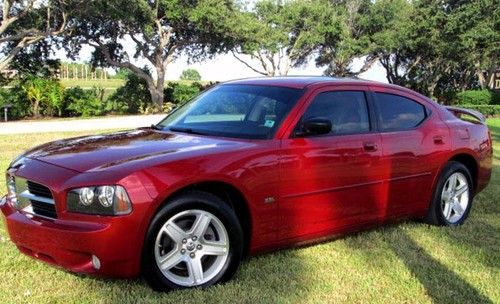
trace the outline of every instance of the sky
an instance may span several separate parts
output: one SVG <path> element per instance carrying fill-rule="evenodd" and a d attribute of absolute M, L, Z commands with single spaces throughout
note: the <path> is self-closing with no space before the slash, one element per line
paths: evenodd
<path fill-rule="evenodd" d="M 178 80 L 183 70 L 190 68 L 194 68 L 201 74 L 202 80 L 209 81 L 226 81 L 228 80 L 262 76 L 244 65 L 233 57 L 232 54 L 218 54 L 215 58 L 192 64 L 188 64 L 188 57 L 183 54 L 167 67 L 167 80 Z M 316 67 L 313 57 L 308 63 L 301 67 L 291 69 L 288 75 L 310 75 L 321 76 L 325 67 L 320 68 Z M 387 82 L 385 70 L 378 62 L 370 69 L 359 76 L 359 78 L 383 82 Z M 89 61 L 93 48 L 89 46 L 85 45 L 80 52 L 78 61 L 82 62 Z M 123 44 L 126 51 L 131 55 L 134 53 L 134 43 L 129 39 L 124 39 Z M 57 50 L 54 57 L 58 58 L 64 61 L 69 61 L 65 55 L 64 50 Z M 362 60 L 359 59 L 354 62 L 353 66 L 355 70 L 362 64 Z M 133 63 L 143 66 L 147 64 L 147 60 L 138 60 Z M 259 67 L 255 61 L 253 65 Z"/>

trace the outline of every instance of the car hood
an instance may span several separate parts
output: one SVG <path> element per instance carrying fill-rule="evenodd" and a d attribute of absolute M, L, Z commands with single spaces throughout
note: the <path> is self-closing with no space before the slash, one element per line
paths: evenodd
<path fill-rule="evenodd" d="M 66 139 L 52 142 L 39 146 L 26 152 L 23 156 L 80 172 L 103 170 L 118 166 L 122 166 L 133 163 L 155 160 L 167 161 L 171 158 L 179 158 L 179 153 L 184 157 L 206 154 L 215 150 L 222 151 L 234 148 L 236 149 L 244 145 L 244 141 L 228 140 L 224 139 L 164 132 L 150 129 L 139 129 L 135 130 Z"/>

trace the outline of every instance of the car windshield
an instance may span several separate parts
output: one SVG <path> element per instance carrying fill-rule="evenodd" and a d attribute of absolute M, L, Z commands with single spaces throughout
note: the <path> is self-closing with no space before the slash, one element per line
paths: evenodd
<path fill-rule="evenodd" d="M 246 85 L 220 85 L 205 92 L 178 108 L 157 125 L 161 128 L 177 132 L 228 137 L 254 139 L 267 139 L 272 137 L 282 121 L 300 97 L 303 91 L 298 89 L 268 86 Z"/>

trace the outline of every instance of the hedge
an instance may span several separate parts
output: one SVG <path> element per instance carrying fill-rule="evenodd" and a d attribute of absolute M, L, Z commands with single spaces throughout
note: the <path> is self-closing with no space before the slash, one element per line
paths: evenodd
<path fill-rule="evenodd" d="M 455 105 L 500 105 L 500 93 L 494 91 L 488 90 L 468 90 L 461 92 L 457 93 Z"/>
<path fill-rule="evenodd" d="M 470 104 L 466 105 L 460 105 L 460 107 L 477 111 L 481 113 L 486 116 L 495 116 L 500 115 L 500 105 L 477 105 Z"/>

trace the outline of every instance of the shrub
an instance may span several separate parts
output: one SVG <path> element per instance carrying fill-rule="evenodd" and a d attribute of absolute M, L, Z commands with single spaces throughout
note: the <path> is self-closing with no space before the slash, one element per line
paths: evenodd
<path fill-rule="evenodd" d="M 30 105 L 26 97 L 24 92 L 18 84 L 14 88 L 8 89 L 0 88 L 0 109 L 3 105 L 8 104 L 13 105 L 8 111 L 8 119 L 11 120 L 20 119 L 26 117 L 30 115 Z M 2 122 L 3 120 L 4 114 L 2 110 L 1 115 Z"/>
<path fill-rule="evenodd" d="M 124 85 L 116 90 L 109 98 L 107 102 L 107 111 L 122 114 L 136 114 L 147 105 L 151 103 L 151 96 L 145 80 L 129 72 L 126 77 L 126 81 Z"/>
<path fill-rule="evenodd" d="M 469 90 L 457 93 L 456 98 L 456 105 L 489 105 L 500 104 L 500 93 L 495 92 L 490 90 Z"/>
<path fill-rule="evenodd" d="M 59 82 L 55 80 L 33 76 L 25 78 L 21 82 L 21 87 L 25 94 L 25 98 L 29 101 L 31 113 L 32 113 L 34 117 L 39 117 L 42 113 L 48 116 L 53 116 L 57 113 L 60 117 L 63 110 L 63 88 Z"/>
<path fill-rule="evenodd" d="M 187 84 L 178 83 L 174 86 L 172 94 L 172 99 L 173 103 L 178 104 L 182 104 L 188 101 L 197 95 L 200 91 L 200 87 L 199 83 Z"/>
<path fill-rule="evenodd" d="M 102 103 L 98 97 L 95 90 L 84 90 L 78 86 L 73 88 L 67 89 L 64 93 L 64 101 L 67 106 L 66 109 L 66 114 L 69 116 L 81 116 L 85 117 L 101 115 L 103 112 Z"/>
<path fill-rule="evenodd" d="M 496 116 L 500 115 L 500 105 L 460 105 L 460 107 L 461 107 L 477 111 L 481 113 L 486 116 Z"/>

